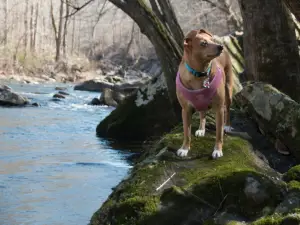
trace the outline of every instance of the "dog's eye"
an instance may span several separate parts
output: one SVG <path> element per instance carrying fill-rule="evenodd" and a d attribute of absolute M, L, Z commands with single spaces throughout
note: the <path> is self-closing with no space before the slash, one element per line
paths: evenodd
<path fill-rule="evenodd" d="M 203 45 L 204 47 L 208 45 L 207 41 L 204 41 L 200 43 L 202 47 Z"/>

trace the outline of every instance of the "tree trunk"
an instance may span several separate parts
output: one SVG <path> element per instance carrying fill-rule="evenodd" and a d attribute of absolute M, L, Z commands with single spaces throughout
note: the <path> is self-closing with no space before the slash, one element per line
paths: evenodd
<path fill-rule="evenodd" d="M 34 52 L 36 48 L 36 43 L 37 33 L 38 25 L 39 9 L 39 3 L 36 3 L 35 19 L 34 26 L 34 31 L 33 40 L 32 51 Z"/>
<path fill-rule="evenodd" d="M 34 6 L 32 3 L 30 11 L 30 51 L 32 51 L 33 47 L 34 31 L 34 23 L 33 25 L 34 21 Z"/>
<path fill-rule="evenodd" d="M 171 7 L 164 11 L 168 12 L 168 16 L 164 16 L 166 20 L 172 20 L 166 23 L 172 26 L 177 28 L 170 31 L 159 19 L 147 5 L 141 0 L 134 0 L 125 2 L 120 0 L 109 0 L 114 4 L 132 18 L 137 24 L 140 28 L 142 33 L 146 35 L 153 45 L 160 60 L 163 69 L 168 91 L 169 98 L 173 109 L 179 119 L 181 118 L 180 107 L 176 95 L 176 91 L 175 80 L 178 67 L 182 56 L 183 50 L 183 45 L 179 43 L 183 42 L 183 35 L 178 34 L 180 28 L 177 22 L 176 17 L 171 18 L 171 15 L 175 16 L 174 12 L 171 13 L 172 9 Z M 170 2 L 167 0 L 158 0 L 159 5 L 166 7 L 166 5 L 170 6 Z"/>
<path fill-rule="evenodd" d="M 209 3 L 213 6 L 211 7 L 216 7 L 220 10 L 224 12 L 228 17 L 227 23 L 228 22 L 229 22 L 233 25 L 235 30 L 241 30 L 242 26 L 242 19 L 237 13 L 233 11 L 231 5 L 232 5 L 232 1 L 228 0 L 223 0 L 216 2 L 218 1 L 208 0 L 202 0 Z"/>
<path fill-rule="evenodd" d="M 53 9 L 53 4 L 52 0 L 51 1 L 51 7 L 50 5 L 51 17 L 52 25 L 54 32 L 55 37 L 56 49 L 55 60 L 56 62 L 60 60 L 60 53 L 62 37 L 62 33 L 63 19 L 63 11 L 64 11 L 63 7 L 64 3 L 63 0 L 61 0 L 59 14 L 59 19 L 58 28 L 56 25 Z"/>
<path fill-rule="evenodd" d="M 72 34 L 71 49 L 71 54 L 73 54 L 75 46 L 75 15 L 74 15 L 72 23 Z"/>
<path fill-rule="evenodd" d="M 284 0 L 285 3 L 288 7 L 291 12 L 295 15 L 296 19 L 300 22 L 300 1 L 298 0 Z"/>
<path fill-rule="evenodd" d="M 26 58 L 27 49 L 28 43 L 28 14 L 29 4 L 28 0 L 25 1 L 25 6 L 24 21 L 24 30 L 25 28 L 24 37 L 24 58 Z"/>
<path fill-rule="evenodd" d="M 146 35 L 153 45 L 160 60 L 164 74 L 154 78 L 149 84 L 140 89 L 121 104 L 107 117 L 97 126 L 97 133 L 99 136 L 127 140 L 144 140 L 159 135 L 173 128 L 181 119 L 181 108 L 177 99 L 176 92 L 175 78 L 182 55 L 183 47 L 181 43 L 183 40 L 182 32 L 175 17 L 171 19 L 171 15 L 175 16 L 173 9 L 163 10 L 164 14 L 163 23 L 155 13 L 141 0 L 124 1 L 120 0 L 108 0 L 111 2 L 131 17 L 138 26 L 143 34 Z M 168 3 L 162 3 L 158 0 L 159 8 L 170 6 L 169 0 L 162 0 Z M 167 10 L 168 12 L 168 16 L 165 15 Z"/>
<path fill-rule="evenodd" d="M 250 0 L 240 0 L 240 5 L 243 18 L 244 28 L 244 53 L 246 65 L 245 71 L 249 80 L 261 81 L 269 83 L 295 100 L 299 102 L 300 98 L 299 92 L 300 90 L 300 61 L 296 39 L 294 23 L 287 9 L 281 0 Z"/>
<path fill-rule="evenodd" d="M 5 47 L 7 46 L 8 34 L 8 0 L 4 0 L 4 35 L 3 40 Z"/>
<path fill-rule="evenodd" d="M 69 12 L 69 8 L 70 8 L 69 4 L 69 0 L 66 0 L 65 5 L 66 3 L 66 9 L 65 18 L 64 25 L 63 40 L 63 54 L 65 58 L 66 56 L 66 42 L 67 32 L 68 26 L 68 22 L 69 16 L 68 18 Z"/>

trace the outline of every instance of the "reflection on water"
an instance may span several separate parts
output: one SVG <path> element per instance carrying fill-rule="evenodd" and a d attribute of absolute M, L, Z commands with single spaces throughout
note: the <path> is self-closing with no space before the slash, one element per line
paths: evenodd
<path fill-rule="evenodd" d="M 108 107 L 90 106 L 86 104 L 94 97 L 95 93 L 74 91 L 69 86 L 68 91 L 71 95 L 59 102 L 50 101 L 51 97 L 55 92 L 53 85 L 44 86 L 30 85 L 10 85 L 16 90 L 31 98 L 31 102 L 38 102 L 42 107 L 10 108 L 0 108 L 0 225 L 29 224 L 49 224 L 54 225 L 65 224 L 76 225 L 87 224 L 92 215 L 106 199 L 111 192 L 111 188 L 120 182 L 128 172 L 130 165 L 126 160 L 131 153 L 110 148 L 106 140 L 95 137 L 95 129 L 98 122 L 102 119 L 112 110 Z"/>

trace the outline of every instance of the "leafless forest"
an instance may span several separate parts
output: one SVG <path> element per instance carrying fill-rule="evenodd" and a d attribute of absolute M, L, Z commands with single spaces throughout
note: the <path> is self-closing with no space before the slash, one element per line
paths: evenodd
<path fill-rule="evenodd" d="M 1 0 L 1 30 L 0 43 L 1 55 L 0 60 L 1 70 L 9 72 L 23 71 L 28 72 L 43 68 L 46 64 L 63 61 L 73 64 L 77 62 L 89 62 L 90 60 L 109 59 L 119 64 L 126 58 L 134 62 L 141 58 L 148 59 L 156 59 L 155 52 L 150 42 L 140 31 L 138 27 L 126 14 L 106 0 L 34 0 Z M 193 28 L 205 28 L 217 35 L 225 35 L 241 28 L 241 17 L 236 0 L 173 0 L 172 4 L 184 33 Z"/>

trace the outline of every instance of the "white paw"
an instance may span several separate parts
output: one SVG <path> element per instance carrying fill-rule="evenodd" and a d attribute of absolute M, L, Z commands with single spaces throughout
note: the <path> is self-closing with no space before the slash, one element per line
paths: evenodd
<path fill-rule="evenodd" d="M 212 154 L 212 158 L 214 159 L 219 158 L 223 156 L 223 154 L 222 150 L 220 150 L 214 149 L 213 153 Z"/>
<path fill-rule="evenodd" d="M 197 137 L 201 137 L 205 136 L 205 129 L 199 129 L 195 132 L 195 136 Z"/>
<path fill-rule="evenodd" d="M 230 132 L 232 129 L 232 127 L 230 126 L 224 126 L 224 131 L 226 132 Z"/>
<path fill-rule="evenodd" d="M 177 156 L 184 157 L 186 157 L 188 155 L 188 151 L 190 150 L 179 148 L 181 149 L 177 150 Z"/>

